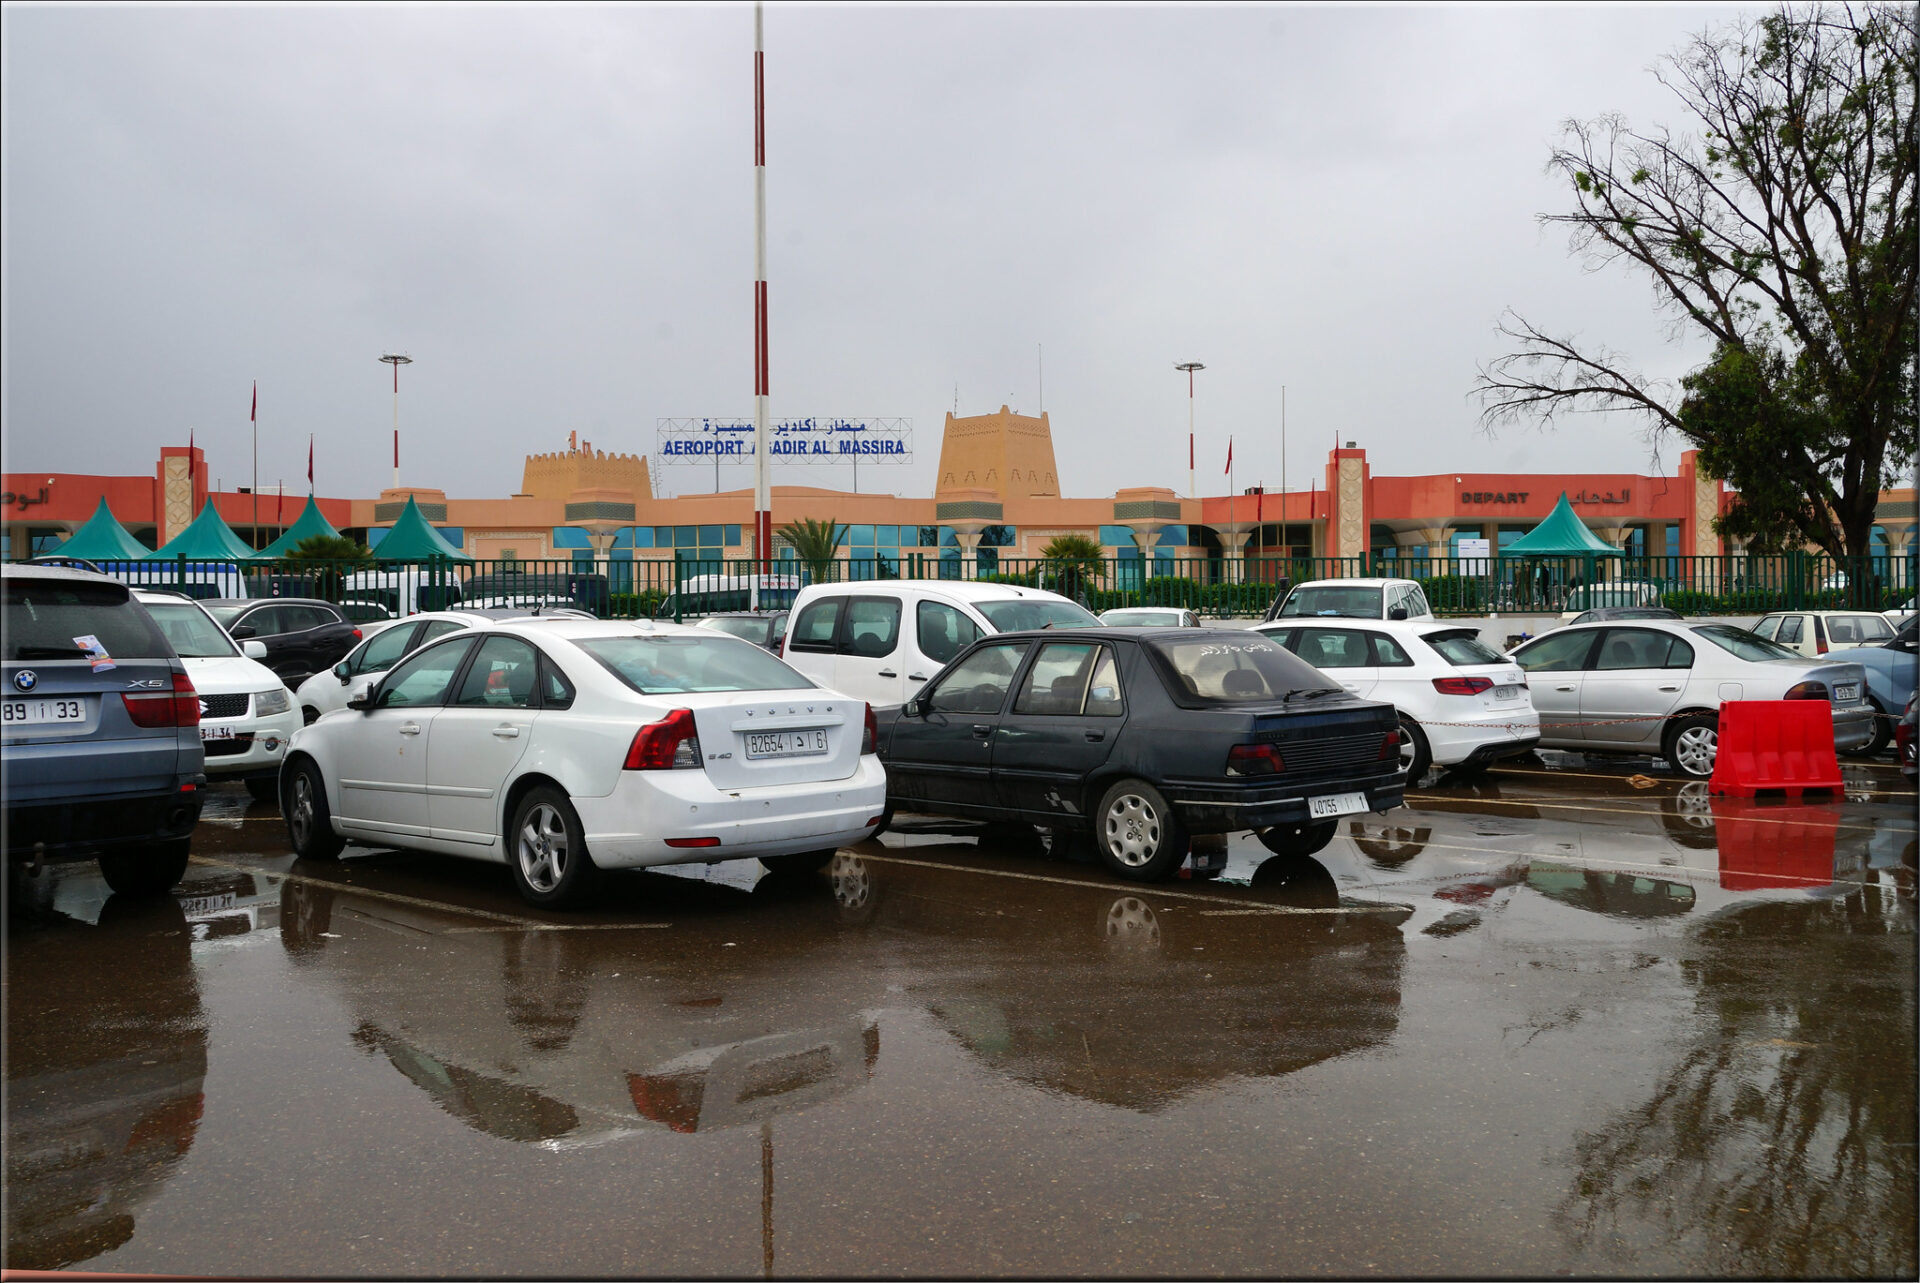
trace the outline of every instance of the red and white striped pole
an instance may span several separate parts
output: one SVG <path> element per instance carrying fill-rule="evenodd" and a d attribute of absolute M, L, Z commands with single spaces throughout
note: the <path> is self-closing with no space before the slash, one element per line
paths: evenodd
<path fill-rule="evenodd" d="M 769 474 L 770 442 L 768 411 L 769 384 L 765 214 L 765 110 L 763 34 L 763 6 L 756 2 L 754 14 L 755 38 L 754 65 L 755 152 L 755 286 L 754 531 L 755 557 L 763 574 L 769 570 L 772 543 L 771 498 Z"/>

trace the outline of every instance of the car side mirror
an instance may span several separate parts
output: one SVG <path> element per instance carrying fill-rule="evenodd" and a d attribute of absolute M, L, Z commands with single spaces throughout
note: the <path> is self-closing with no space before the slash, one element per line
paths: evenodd
<path fill-rule="evenodd" d="M 346 660 L 334 665 L 332 671 L 342 685 L 347 684 L 351 676 L 350 670 Z"/>
<path fill-rule="evenodd" d="M 1408 618 L 1408 610 L 1403 606 L 1395 606 L 1388 609 L 1386 618 L 1390 620 L 1404 620 Z"/>
<path fill-rule="evenodd" d="M 249 639 L 242 642 L 242 652 L 246 658 L 254 660 L 261 660 L 266 658 L 268 653 L 265 643 L 259 640 Z"/>
<path fill-rule="evenodd" d="M 347 702 L 346 707 L 358 711 L 367 711 L 373 709 L 377 688 L 371 687 L 351 697 Z"/>
<path fill-rule="evenodd" d="M 250 625 L 242 624 L 232 630 L 231 635 L 236 641 L 254 637 L 257 629 Z"/>
<path fill-rule="evenodd" d="M 917 694 L 904 706 L 909 715 L 917 717 L 926 717 L 929 707 L 929 698 L 926 693 Z"/>

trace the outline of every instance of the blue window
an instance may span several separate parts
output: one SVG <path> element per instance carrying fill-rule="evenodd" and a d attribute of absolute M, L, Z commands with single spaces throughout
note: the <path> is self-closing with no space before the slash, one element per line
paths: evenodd
<path fill-rule="evenodd" d="M 1130 549 L 1137 549 L 1132 532 L 1128 527 L 1117 525 L 1102 525 L 1099 529 L 1099 541 L 1103 546 L 1116 548 L 1124 552 Z"/>
<path fill-rule="evenodd" d="M 677 526 L 672 528 L 673 534 L 673 546 L 677 548 L 694 548 L 698 546 L 697 528 L 692 526 Z"/>
<path fill-rule="evenodd" d="M 874 530 L 874 544 L 879 547 L 898 547 L 901 543 L 899 526 L 876 526 Z"/>
<path fill-rule="evenodd" d="M 591 549 L 591 544 L 587 530 L 575 527 L 555 527 L 552 531 L 552 544 L 557 549 L 570 550 Z"/>
<path fill-rule="evenodd" d="M 919 546 L 926 547 L 939 547 L 943 542 L 942 537 L 942 528 L 935 526 L 920 526 L 919 531 Z"/>
<path fill-rule="evenodd" d="M 368 527 L 366 534 L 367 546 L 371 549 L 377 548 L 390 530 L 390 527 Z"/>
<path fill-rule="evenodd" d="M 650 546 L 662 549 L 672 548 L 674 544 L 674 527 L 668 526 L 654 526 L 653 531 L 653 541 Z"/>
<path fill-rule="evenodd" d="M 874 534 L 876 529 L 871 525 L 854 525 L 849 528 L 847 540 L 848 544 L 858 547 L 864 546 L 869 547 L 873 546 L 875 541 Z"/>
<path fill-rule="evenodd" d="M 725 544 L 730 547 L 739 547 L 743 546 L 740 524 L 730 524 L 725 527 Z"/>
<path fill-rule="evenodd" d="M 632 527 L 621 530 L 616 537 L 615 549 L 653 548 L 653 527 L 648 527 Z"/>
<path fill-rule="evenodd" d="M 698 546 L 703 548 L 712 547 L 720 547 L 723 543 L 723 527 L 719 525 L 698 527 Z"/>

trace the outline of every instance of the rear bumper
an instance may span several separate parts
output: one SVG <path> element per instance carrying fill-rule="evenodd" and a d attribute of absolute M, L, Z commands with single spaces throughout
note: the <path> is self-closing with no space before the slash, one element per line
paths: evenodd
<path fill-rule="evenodd" d="M 1306 779 L 1259 786 L 1231 785 L 1166 784 L 1161 790 L 1178 811 L 1189 833 L 1229 833 L 1310 821 L 1309 803 L 1311 798 L 1357 792 L 1365 795 L 1368 812 L 1384 812 L 1402 804 L 1406 778 L 1396 769 L 1390 773 L 1371 777 Z"/>
<path fill-rule="evenodd" d="M 1834 708 L 1833 713 L 1834 742 L 1836 751 L 1844 752 L 1863 747 L 1871 741 L 1874 733 L 1874 713 L 1871 706 L 1864 703 L 1856 707 Z"/>
<path fill-rule="evenodd" d="M 177 789 L 161 794 L 100 799 L 84 802 L 10 807 L 5 810 L 0 844 L 11 860 L 26 860 L 36 857 L 53 861 L 85 859 L 104 851 L 187 837 L 192 833 L 201 811 L 203 791 L 197 781 L 190 791 Z"/>
<path fill-rule="evenodd" d="M 233 739 L 203 741 L 206 774 L 213 779 L 236 779 L 277 775 L 291 737 L 303 724 L 298 708 L 271 717 L 232 722 L 202 723 L 206 725 L 232 725 Z"/>
<path fill-rule="evenodd" d="M 1511 710 L 1476 712 L 1472 714 L 1451 714 L 1448 718 L 1419 723 L 1427 741 L 1436 766 L 1473 765 L 1526 751 L 1540 739 L 1539 714 L 1529 706 L 1523 704 Z M 1524 747 L 1510 747 L 1524 742 Z"/>
<path fill-rule="evenodd" d="M 1535 734 L 1529 737 L 1481 744 L 1465 757 L 1450 765 L 1466 767 L 1481 767 L 1500 760 L 1522 756 L 1534 750 L 1540 743 L 1539 735 Z"/>
<path fill-rule="evenodd" d="M 606 798 L 573 798 L 594 864 L 602 869 L 643 867 L 676 863 L 703 863 L 814 851 L 854 843 L 870 836 L 886 804 L 886 776 L 877 756 L 864 755 L 851 777 L 814 784 L 723 791 L 710 784 L 703 771 L 628 771 Z M 669 839 L 717 838 L 720 845 L 696 847 L 668 846 Z"/>

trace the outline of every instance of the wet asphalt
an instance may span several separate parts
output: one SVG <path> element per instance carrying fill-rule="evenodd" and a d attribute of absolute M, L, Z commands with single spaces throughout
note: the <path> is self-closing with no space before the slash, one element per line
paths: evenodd
<path fill-rule="evenodd" d="M 1789 1276 L 1913 1277 L 1916 1270 L 1915 795 L 1889 763 L 1848 766 L 1845 798 L 1736 802 L 1639 764 L 1552 754 L 1469 781 L 1435 774 L 1393 814 L 1349 820 L 1316 859 L 1278 860 L 1243 835 L 1221 879 L 1132 886 L 1064 855 L 1008 847 L 976 829 L 911 818 L 810 878 L 765 877 L 755 862 L 613 877 L 603 906 L 573 916 L 528 911 L 497 866 L 357 848 L 341 863 L 295 862 L 278 816 L 233 785 L 217 788 L 176 896 L 146 905 L 112 897 L 89 865 L 11 886 L 6 938 L 6 1266 L 282 1276 Z"/>

